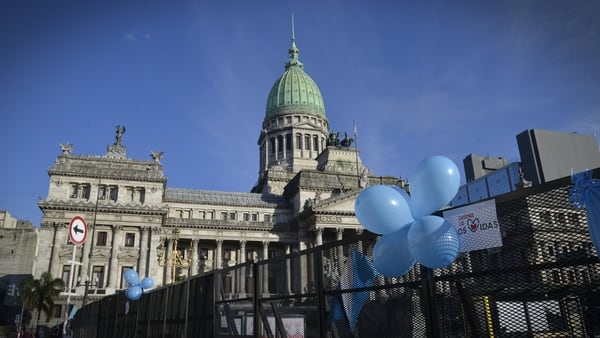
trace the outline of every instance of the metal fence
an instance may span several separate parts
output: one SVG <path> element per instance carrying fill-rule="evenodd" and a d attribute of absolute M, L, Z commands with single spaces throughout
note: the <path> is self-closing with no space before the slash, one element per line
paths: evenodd
<path fill-rule="evenodd" d="M 566 178 L 539 186 L 496 197 L 495 203 L 503 241 L 502 247 L 462 253 L 453 264 L 445 268 L 432 270 L 417 265 L 407 274 L 398 278 L 388 278 L 375 274 L 372 284 L 356 286 L 354 275 L 348 275 L 349 262 L 356 253 L 370 257 L 377 237 L 367 232 L 354 238 L 330 243 L 311 249 L 213 272 L 155 290 L 135 302 L 128 301 L 122 292 L 88 305 L 78 312 L 72 324 L 75 337 L 277 337 L 550 337 L 600 337 L 600 261 L 588 234 L 586 211 L 572 207 L 568 201 L 570 180 Z"/>

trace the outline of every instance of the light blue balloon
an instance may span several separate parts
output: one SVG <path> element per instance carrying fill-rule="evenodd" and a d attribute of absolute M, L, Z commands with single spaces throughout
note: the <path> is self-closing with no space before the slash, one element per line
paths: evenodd
<path fill-rule="evenodd" d="M 399 191 L 390 186 L 380 185 L 374 185 L 366 188 L 360 192 L 355 201 L 354 205 L 356 216 L 360 223 L 368 230 L 377 234 L 385 234 L 393 232 L 400 229 L 401 227 L 414 221 L 410 211 L 408 202 Z"/>
<path fill-rule="evenodd" d="M 147 276 L 141 280 L 140 285 L 143 289 L 148 289 L 152 287 L 153 285 L 153 281 L 152 277 Z"/>
<path fill-rule="evenodd" d="M 441 217 L 433 216 L 424 216 L 413 223 L 409 230 L 407 235 L 408 249 L 411 255 L 422 265 L 433 269 L 447 266 L 454 262 L 459 253 L 460 243 L 457 231 L 451 224 Z"/>
<path fill-rule="evenodd" d="M 131 286 L 134 286 L 139 284 L 139 278 L 138 274 L 135 270 L 131 269 L 129 269 L 125 271 L 124 276 L 125 281 Z"/>
<path fill-rule="evenodd" d="M 142 288 L 138 285 L 134 285 L 136 286 L 131 286 L 126 289 L 126 296 L 129 300 L 133 300 L 134 301 L 140 299 L 140 296 L 141 298 L 143 292 Z"/>
<path fill-rule="evenodd" d="M 446 157 L 437 155 L 426 158 L 417 165 L 409 180 L 411 201 L 410 207 L 413 217 L 417 219 L 423 216 L 428 215 L 438 210 L 449 203 L 455 196 L 458 191 L 460 184 L 460 176 L 458 168 L 454 162 Z"/>
<path fill-rule="evenodd" d="M 403 276 L 405 274 L 410 271 L 414 264 L 414 259 L 408 250 L 407 235 L 410 228 L 410 224 L 403 226 L 400 230 L 384 235 L 378 239 L 373 248 L 373 260 L 376 270 L 383 275 L 390 278 Z"/>

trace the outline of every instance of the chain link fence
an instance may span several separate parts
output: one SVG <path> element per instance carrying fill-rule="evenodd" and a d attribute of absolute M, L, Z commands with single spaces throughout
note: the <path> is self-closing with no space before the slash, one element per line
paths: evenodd
<path fill-rule="evenodd" d="M 384 277 L 373 270 L 370 260 L 377 237 L 367 232 L 350 239 L 330 243 L 314 248 L 257 262 L 250 262 L 196 277 L 152 291 L 136 302 L 128 301 L 122 292 L 81 308 L 72 322 L 74 337 L 295 337 L 376 337 L 380 338 L 405 337 L 600 337 L 600 262 L 588 233 L 586 211 L 575 208 L 568 202 L 570 179 L 566 178 L 539 186 L 496 197 L 495 203 L 503 246 L 461 253 L 453 264 L 445 268 L 432 270 L 416 264 L 407 274 L 397 278 Z"/>

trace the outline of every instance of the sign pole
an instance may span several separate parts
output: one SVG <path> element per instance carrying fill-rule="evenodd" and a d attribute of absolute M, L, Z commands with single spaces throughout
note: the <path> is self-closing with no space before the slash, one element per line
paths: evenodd
<path fill-rule="evenodd" d="M 65 320 L 63 324 L 63 335 L 67 335 L 67 325 L 69 318 L 69 309 L 74 277 L 74 268 L 75 264 L 81 265 L 81 263 L 75 261 L 76 255 L 76 251 L 77 247 L 83 245 L 87 238 L 87 225 L 84 219 L 80 216 L 74 216 L 71 220 L 68 231 L 69 231 L 69 239 L 73 245 L 72 257 L 71 261 L 68 286 L 67 300 L 65 312 Z"/>

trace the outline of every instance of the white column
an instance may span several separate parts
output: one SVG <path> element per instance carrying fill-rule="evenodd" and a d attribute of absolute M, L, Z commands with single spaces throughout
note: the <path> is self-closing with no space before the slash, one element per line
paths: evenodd
<path fill-rule="evenodd" d="M 323 244 L 322 236 L 323 230 L 323 228 L 317 228 L 316 230 L 315 228 L 316 241 L 316 245 L 319 246 Z"/>
<path fill-rule="evenodd" d="M 338 246 L 337 249 L 337 257 L 339 263 L 340 261 L 340 264 L 343 264 L 344 252 L 344 247 L 342 246 Z M 340 227 L 339 227 L 337 228 L 336 229 L 336 240 L 338 241 L 342 239 L 343 235 L 343 231 L 344 229 Z"/>
<path fill-rule="evenodd" d="M 245 286 L 246 278 L 246 267 L 242 267 L 238 270 L 239 292 L 241 297 L 245 296 L 246 292 L 246 284 Z M 239 263 L 242 264 L 246 262 L 246 245 L 247 241 L 245 240 L 241 240 L 239 241 L 240 247 L 240 252 Z"/>
<path fill-rule="evenodd" d="M 285 278 L 286 292 L 288 294 L 292 294 L 291 281 L 291 258 L 287 258 L 285 263 L 286 267 L 286 274 Z M 291 253 L 291 249 L 289 244 L 285 246 L 285 252 L 287 256 Z"/>
<path fill-rule="evenodd" d="M 167 249 L 165 254 L 166 270 L 166 277 L 167 283 L 174 283 L 174 280 L 172 271 L 173 267 L 170 266 L 169 262 L 171 261 L 173 253 L 173 246 L 174 242 L 172 238 L 168 238 L 167 241 Z"/>
<path fill-rule="evenodd" d="M 262 277 L 262 288 L 263 294 L 267 294 L 269 293 L 268 284 L 268 264 L 264 264 L 263 266 L 261 279 Z M 267 260 L 268 258 L 268 252 L 269 242 L 267 241 L 263 241 L 263 260 Z"/>
<path fill-rule="evenodd" d="M 148 255 L 149 252 L 148 243 L 150 228 L 142 227 L 140 229 L 141 237 L 140 235 L 139 265 L 138 272 L 140 279 L 145 277 L 147 275 Z"/>
<path fill-rule="evenodd" d="M 222 248 L 223 240 L 221 239 L 217 239 L 216 241 L 217 247 L 216 245 L 215 262 L 215 269 L 221 269 L 222 267 Z"/>
<path fill-rule="evenodd" d="M 120 245 L 121 233 L 121 227 L 117 226 L 113 226 L 111 244 L 111 249 L 110 265 L 109 263 L 110 268 L 109 272 L 110 274 L 110 278 L 108 284 L 109 287 L 113 287 L 116 289 L 120 288 L 118 277 L 120 273 L 119 269 L 118 258 L 118 249 Z"/>
<path fill-rule="evenodd" d="M 191 271 L 190 273 L 192 276 L 198 274 L 199 269 L 198 266 L 198 240 L 196 239 L 192 239 L 191 242 L 192 255 L 191 258 Z"/>

